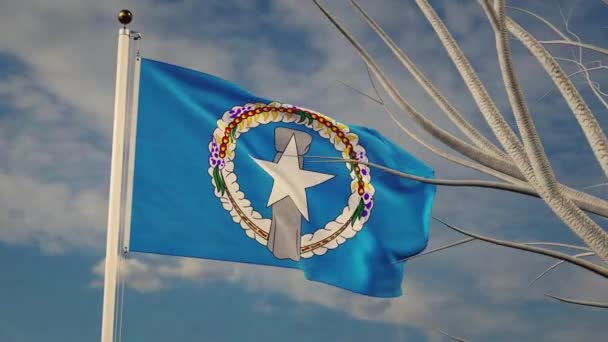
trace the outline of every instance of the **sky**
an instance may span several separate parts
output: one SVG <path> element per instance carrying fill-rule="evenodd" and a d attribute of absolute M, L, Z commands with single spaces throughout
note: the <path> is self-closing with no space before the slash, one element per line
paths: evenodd
<path fill-rule="evenodd" d="M 374 127 L 434 168 L 438 178 L 488 178 L 437 158 L 405 136 L 376 104 L 339 83 L 344 82 L 370 94 L 372 90 L 364 65 L 354 50 L 309 1 L 295 0 L 137 0 L 129 1 L 27 0 L 0 0 L 0 243 L 0 341 L 98 341 L 100 329 L 117 33 L 116 13 L 123 7 L 134 11 L 132 29 L 141 32 L 143 39 L 134 45 L 143 56 L 214 74 L 239 84 L 260 96 L 315 109 L 343 122 Z M 184 258 L 131 254 L 124 267 L 126 279 L 121 333 L 124 341 L 296 341 L 321 340 L 344 341 L 447 341 L 439 330 L 474 341 L 601 341 L 608 333 L 608 311 L 560 303 L 545 297 L 544 293 L 589 300 L 608 301 L 607 280 L 566 265 L 529 287 L 528 283 L 553 261 L 548 258 L 475 242 L 407 262 L 403 286 L 405 295 L 395 299 L 374 299 L 305 280 L 300 271 Z M 477 233 L 521 242 L 543 240 L 580 243 L 540 200 L 491 190 L 439 187 L 432 215 Z M 514 62 L 547 154 L 561 183 L 580 189 L 606 181 L 578 125 L 544 71 L 516 40 L 512 40 Z M 492 135 L 437 38 L 413 1 L 361 0 L 361 4 L 379 22 L 457 108 L 488 137 Z M 444 20 L 505 116 L 513 124 L 496 59 L 494 37 L 477 1 L 433 0 L 432 4 Z M 459 134 L 345 0 L 324 2 L 376 57 L 403 94 L 420 111 L 450 131 Z M 561 7 L 569 19 L 569 28 L 585 42 L 606 47 L 608 5 L 599 0 L 561 1 Z M 565 31 L 558 1 L 511 1 L 507 5 L 523 7 L 543 16 Z M 507 13 L 539 39 L 556 39 L 556 35 L 536 19 L 510 8 Z M 572 77 L 603 127 L 608 127 L 606 108 L 594 98 L 580 74 Z M 430 228 L 429 249 L 463 238 L 434 222 Z M 550 52 L 569 59 L 578 51 L 552 45 Z M 585 51 L 586 63 L 607 63 L 607 57 Z M 591 77 L 602 86 L 608 81 L 606 69 L 597 69 Z M 600 198 L 607 195 L 605 186 L 586 190 Z M 414 123 L 403 115 L 401 122 L 419 132 Z M 568 73 L 577 71 L 567 62 L 563 63 Z M 608 223 L 594 216 L 600 226 Z"/>

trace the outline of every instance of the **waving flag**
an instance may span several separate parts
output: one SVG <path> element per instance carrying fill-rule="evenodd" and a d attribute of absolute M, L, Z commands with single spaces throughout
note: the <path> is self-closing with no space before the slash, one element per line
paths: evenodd
<path fill-rule="evenodd" d="M 141 59 L 129 247 L 132 251 L 250 263 L 301 269 L 307 278 L 370 296 L 391 297 L 400 295 L 404 264 L 396 261 L 423 251 L 427 243 L 429 218 L 435 190 L 434 186 L 396 177 L 360 163 L 369 161 L 422 177 L 433 177 L 433 170 L 372 129 L 339 123 L 328 116 L 309 109 L 258 97 L 228 82 L 207 74 L 148 59 Z"/>

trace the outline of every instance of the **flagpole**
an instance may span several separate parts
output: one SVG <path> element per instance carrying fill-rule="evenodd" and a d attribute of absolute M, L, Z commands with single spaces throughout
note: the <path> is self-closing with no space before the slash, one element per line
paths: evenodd
<path fill-rule="evenodd" d="M 119 31 L 118 41 L 115 98 L 111 166 L 108 212 L 106 250 L 102 321 L 101 342 L 113 342 L 115 327 L 116 293 L 118 270 L 120 229 L 121 207 L 122 180 L 124 157 L 125 123 L 127 104 L 127 90 L 129 55 L 130 32 L 127 26 L 132 21 L 132 13 L 128 10 L 121 10 L 118 15 L 118 20 L 122 25 Z"/>

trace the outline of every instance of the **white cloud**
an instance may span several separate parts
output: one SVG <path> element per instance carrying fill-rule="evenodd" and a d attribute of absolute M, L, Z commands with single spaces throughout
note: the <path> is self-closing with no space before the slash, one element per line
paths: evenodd
<path fill-rule="evenodd" d="M 129 284 L 129 286 L 141 292 L 148 292 L 157 291 L 166 288 L 166 284 L 158 277 L 155 271 L 154 266 L 140 261 L 136 259 L 129 259 L 120 262 L 120 274 L 121 280 Z M 93 268 L 93 273 L 99 277 L 99 278 L 93 280 L 90 285 L 93 287 L 103 287 L 103 279 L 105 268 L 105 259 L 101 259 Z"/>
<path fill-rule="evenodd" d="M 44 249 L 50 252 L 58 252 L 67 247 L 88 248 L 99 246 L 99 242 L 103 237 L 103 230 L 98 223 L 104 221 L 106 206 L 105 200 L 96 193 L 91 191 L 81 191 L 75 193 L 63 183 L 41 183 L 31 178 L 23 177 L 19 175 L 0 173 L 0 214 L 0 239 L 7 242 L 23 244 L 35 241 Z"/>
<path fill-rule="evenodd" d="M 176 280 L 199 284 L 218 281 L 239 284 L 255 296 L 261 294 L 258 305 L 260 310 L 271 310 L 275 307 L 272 294 L 286 295 L 294 301 L 319 305 L 351 315 L 360 320 L 406 325 L 418 328 L 430 333 L 439 329 L 463 336 L 482 336 L 486 334 L 507 334 L 511 336 L 531 336 L 539 333 L 538 329 L 553 329 L 553 323 L 535 322 L 520 308 L 527 303 L 537 306 L 547 303 L 555 304 L 542 297 L 542 292 L 535 288 L 527 289 L 526 285 L 533 275 L 541 270 L 547 259 L 536 259 L 508 250 L 494 250 L 483 253 L 484 258 L 479 258 L 480 252 L 471 246 L 467 249 L 448 251 L 433 257 L 437 260 L 421 259 L 408 264 L 404 284 L 404 296 L 394 299 L 380 299 L 358 295 L 326 285 L 307 281 L 300 271 L 280 268 L 184 258 L 143 255 L 138 254 L 127 260 L 126 266 L 122 268 L 127 286 L 142 292 L 157 290 L 169 290 L 171 286 L 179 287 Z M 567 276 L 559 277 L 566 287 L 574 286 L 596 299 L 606 295 L 606 290 L 599 279 L 579 277 L 563 269 Z M 552 330 L 555 334 L 568 335 L 582 331 L 578 325 L 565 323 L 557 330 Z M 568 319 L 556 312 L 548 317 L 556 321 Z M 440 274 L 446 266 L 461 274 Z M 103 276 L 103 269 L 97 266 L 94 271 L 99 276 Z M 101 279 L 96 279 L 95 284 L 101 284 Z"/>
<path fill-rule="evenodd" d="M 106 192 L 105 183 L 108 166 L 106 156 L 96 146 L 80 137 L 87 132 L 71 121 L 65 105 L 57 102 L 53 96 L 42 90 L 31 78 L 14 76 L 0 82 L 0 97 L 9 99 L 3 102 L 4 109 L 0 114 L 2 121 L 0 128 L 0 153 L 2 160 L 0 167 L 0 239 L 10 243 L 26 244 L 33 241 L 46 251 L 57 252 L 70 248 L 97 248 L 103 235 L 106 212 Z"/>
<path fill-rule="evenodd" d="M 12 111 L 0 119 L 0 241 L 23 244 L 35 242 L 48 251 L 58 252 L 70 248 L 91 248 L 101 254 L 105 223 L 116 36 L 115 13 L 117 2 L 42 1 L 22 0 L 2 3 L 0 31 L 17 33 L 0 35 L 0 50 L 14 56 L 29 69 L 29 76 L 17 75 L 0 81 L 0 96 L 8 97 Z M 406 275 L 406 296 L 392 301 L 371 299 L 307 281 L 296 271 L 204 261 L 158 257 L 130 258 L 124 268 L 128 284 L 139 291 L 169 290 L 180 281 L 197 282 L 222 281 L 242 284 L 250 292 L 283 293 L 294 300 L 327 306 L 362 319 L 440 328 L 464 337 L 504 331 L 529 339 L 561 321 L 560 328 L 542 337 L 568 340 L 577 336 L 600 337 L 605 330 L 596 316 L 581 313 L 589 322 L 581 328 L 567 322 L 570 306 L 563 306 L 546 315 L 555 321 L 535 323 L 526 312 L 525 304 L 545 307 L 549 301 L 541 298 L 544 289 L 566 296 L 584 294 L 587 299 L 606 298 L 605 285 L 596 278 L 565 267 L 529 291 L 525 286 L 548 263 L 546 259 L 474 244 L 411 262 Z M 410 150 L 432 161 L 441 177 L 471 177 L 476 174 L 434 158 L 400 134 L 382 114 L 379 108 L 334 82 L 337 78 L 371 92 L 363 64 L 353 50 L 308 1 L 271 1 L 263 38 L 252 27 L 250 32 L 236 31 L 232 21 L 196 13 L 200 5 L 196 0 L 173 3 L 129 2 L 120 4 L 135 11 L 134 29 L 143 29 L 142 50 L 145 56 L 213 73 L 244 84 L 261 95 L 318 109 L 343 121 L 374 126 Z M 533 239 L 552 239 L 565 229 L 539 201 L 482 190 L 440 189 L 434 212 L 455 224 L 504 238 Z M 413 4 L 387 0 L 381 7 L 371 0 L 362 3 L 389 30 L 417 63 L 474 124 L 489 132 L 436 38 Z M 558 144 L 550 156 L 566 181 L 582 185 L 588 179 L 604 179 L 598 168 L 580 167 L 572 171 L 572 165 L 590 165 L 587 150 L 573 144 L 560 144 L 577 129 L 560 99 L 537 100 L 551 83 L 526 52 L 516 49 L 514 57 L 545 141 Z M 492 37 L 476 2 L 432 1 L 446 7 L 445 17 L 501 108 L 509 113 L 494 56 Z M 373 53 L 416 107 L 446 127 L 451 126 L 345 2 L 327 2 Z M 307 39 L 294 43 L 289 54 L 267 36 L 280 29 L 304 33 Z M 252 12 L 252 1 L 233 1 L 228 4 L 241 20 Z M 185 16 L 194 23 L 191 34 L 171 30 L 175 19 Z M 431 242 L 436 245 L 455 236 L 434 225 Z M 307 60 L 305 71 L 295 71 L 286 66 L 294 59 Z M 101 275 L 104 267 L 96 264 L 94 274 Z M 222 6 L 220 1 L 205 3 L 209 6 Z M 261 303 L 261 307 L 273 307 L 273 302 Z M 298 55 L 299 50 L 317 54 Z M 571 239 L 566 232 L 558 238 Z"/>

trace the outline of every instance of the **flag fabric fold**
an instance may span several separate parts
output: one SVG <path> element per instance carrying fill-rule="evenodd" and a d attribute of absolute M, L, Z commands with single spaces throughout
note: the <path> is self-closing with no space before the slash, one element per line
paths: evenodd
<path fill-rule="evenodd" d="M 427 245 L 430 214 L 435 190 L 435 186 L 400 178 L 362 164 L 368 161 L 419 176 L 433 178 L 433 170 L 376 131 L 368 128 L 340 123 L 325 115 L 312 110 L 258 97 L 225 80 L 200 72 L 148 59 L 141 59 L 129 248 L 131 251 L 249 263 L 300 269 L 306 278 L 370 296 L 393 297 L 400 295 L 404 264 L 396 261 L 421 252 Z"/>

